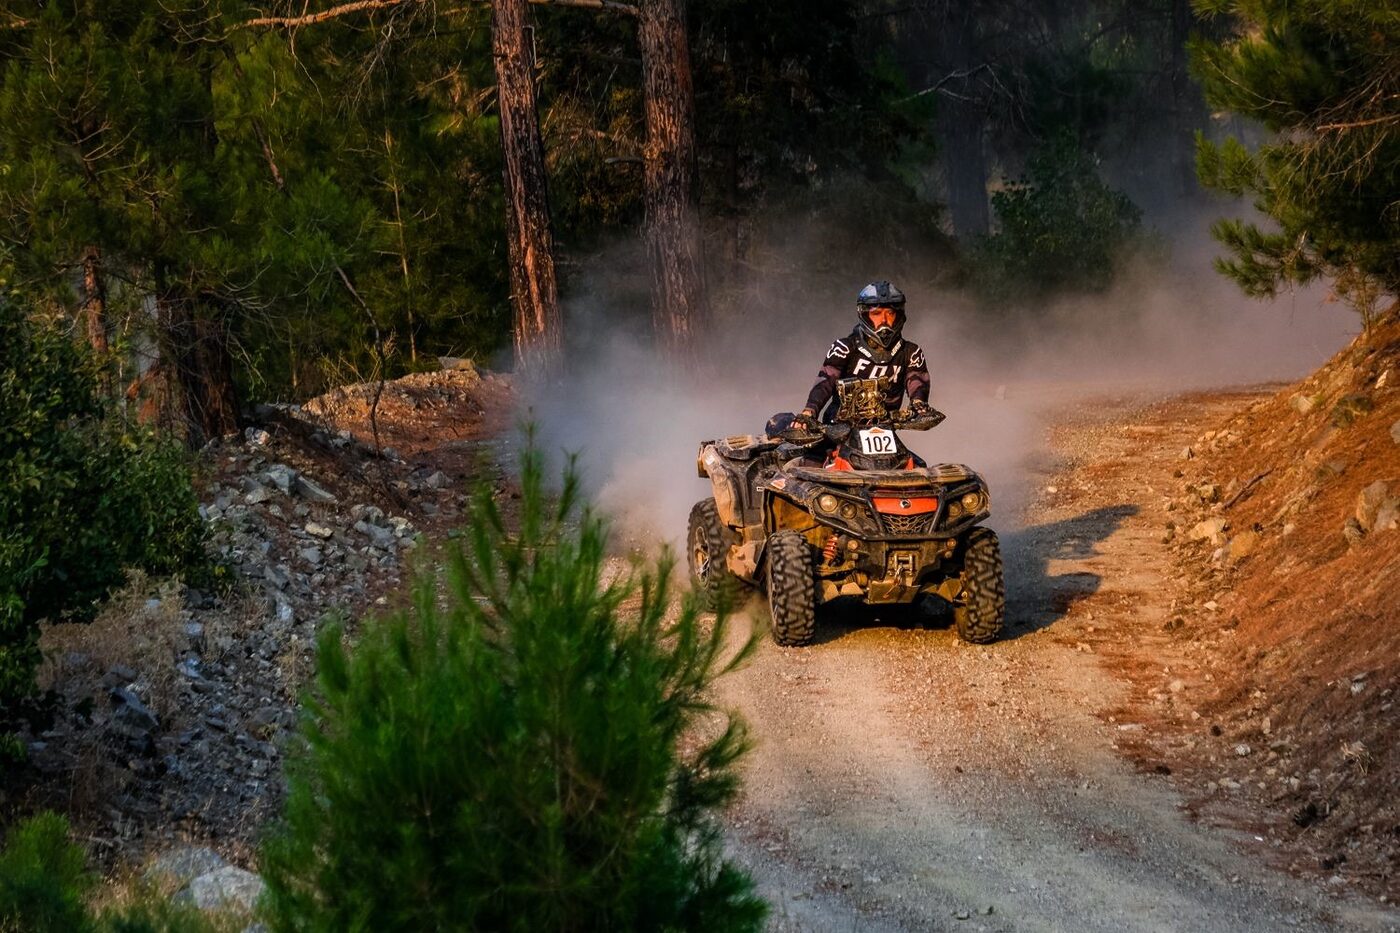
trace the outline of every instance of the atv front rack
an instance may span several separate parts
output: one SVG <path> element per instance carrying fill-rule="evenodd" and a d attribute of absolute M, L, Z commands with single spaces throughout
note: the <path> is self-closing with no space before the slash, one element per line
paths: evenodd
<path fill-rule="evenodd" d="M 822 468 L 803 464 L 802 458 L 793 458 L 782 467 L 782 472 L 794 478 L 810 482 L 848 486 L 877 486 L 881 488 L 900 489 L 922 488 L 934 484 L 949 484 L 962 482 L 973 478 L 975 474 L 961 464 L 939 464 L 931 467 L 895 470 L 878 470 L 850 471 Z"/>

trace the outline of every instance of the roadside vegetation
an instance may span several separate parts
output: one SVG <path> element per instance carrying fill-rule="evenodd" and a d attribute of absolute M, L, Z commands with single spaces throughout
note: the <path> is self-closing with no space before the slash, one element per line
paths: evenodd
<path fill-rule="evenodd" d="M 12 827 L 0 852 L 0 931 L 7 933 L 230 933 L 246 925 L 246 918 L 208 916 L 191 905 L 176 904 L 160 891 L 134 883 L 118 902 L 96 907 L 91 903 L 101 878 L 89 869 L 85 850 L 71 839 L 68 820 L 55 813 L 40 813 Z"/>
<path fill-rule="evenodd" d="M 0 749 L 7 758 L 20 754 L 7 738 L 33 693 L 41 621 L 89 621 L 103 600 L 135 569 L 154 575 L 212 576 L 213 570 L 204 549 L 204 521 L 199 517 L 188 456 L 178 444 L 128 420 L 97 391 L 106 374 L 100 360 L 51 323 L 26 313 L 18 302 L 0 297 Z"/>
<path fill-rule="evenodd" d="M 1194 71 L 1210 104 L 1258 122 L 1269 134 L 1251 147 L 1234 136 L 1217 144 L 1203 138 L 1199 145 L 1199 176 L 1205 186 L 1248 197 L 1271 224 L 1222 219 L 1212 231 L 1229 252 L 1216 266 L 1251 295 L 1267 298 L 1282 289 L 1324 278 L 1358 312 L 1368 327 L 1400 298 L 1400 50 L 1400 18 L 1387 0 L 1357 0 L 1341 3 L 1318 0 L 1212 0 L 1201 5 L 1204 13 L 1231 26 L 1223 41 L 1196 40 L 1192 47 Z"/>
<path fill-rule="evenodd" d="M 291 785 L 284 819 L 263 850 L 270 922 L 277 930 L 412 929 L 511 929 L 758 930 L 765 912 L 745 874 L 723 859 L 715 815 L 738 789 L 734 765 L 747 746 L 740 721 L 710 707 L 710 685 L 746 657 L 753 642 L 732 647 L 725 617 L 704 625 L 693 601 L 673 607 L 668 560 L 608 581 L 606 525 L 579 502 L 576 477 L 568 473 L 557 501 L 546 494 L 539 453 L 527 450 L 522 462 L 519 513 L 510 525 L 488 488 L 479 490 L 462 538 L 448 544 L 442 578 L 429 572 L 416 580 L 412 607 L 365 624 L 352 647 L 335 626 L 320 637 L 315 687 L 307 702 L 301 750 L 288 766 Z"/>
<path fill-rule="evenodd" d="M 283 818 L 271 830 L 259 862 L 268 887 L 261 914 L 273 930 L 517 929 L 760 930 L 766 910 L 746 874 L 722 855 L 717 815 L 739 789 L 735 765 L 748 747 L 742 722 L 712 705 L 713 681 L 743 663 L 755 644 L 732 634 L 726 616 L 706 621 L 692 600 L 674 601 L 669 558 L 615 575 L 607 567 L 607 526 L 580 501 L 576 478 L 568 472 L 558 495 L 547 492 L 539 454 L 531 449 L 522 459 L 520 499 L 508 520 L 488 488 L 479 489 L 461 537 L 447 544 L 441 575 L 427 570 L 414 582 L 411 606 L 359 624 L 352 640 L 341 625 L 326 626 L 319 640 L 317 671 L 288 768 L 290 787 Z M 94 912 L 90 904 L 96 882 L 61 816 L 46 813 L 11 828 L 0 864 L 0 931 L 213 930 L 211 922 L 150 892 L 117 911 Z"/>

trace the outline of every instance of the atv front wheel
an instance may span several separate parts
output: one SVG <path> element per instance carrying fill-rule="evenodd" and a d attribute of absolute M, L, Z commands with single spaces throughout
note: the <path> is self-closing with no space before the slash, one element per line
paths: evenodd
<path fill-rule="evenodd" d="M 721 520 L 714 498 L 708 498 L 695 504 L 690 513 L 688 535 L 688 560 L 692 584 L 704 608 L 714 611 L 722 608 L 733 608 L 741 591 L 743 581 L 729 570 L 727 562 L 728 552 L 738 536 Z"/>
<path fill-rule="evenodd" d="M 816 614 L 815 566 L 811 549 L 803 535 L 789 531 L 776 533 L 769 539 L 767 547 L 767 589 L 772 620 L 772 637 L 777 644 L 784 647 L 809 645 L 815 636 Z"/>
<path fill-rule="evenodd" d="M 986 644 L 996 640 L 1004 624 L 1005 605 L 1003 563 L 996 534 L 989 528 L 977 527 L 970 532 L 965 547 L 961 578 L 962 588 L 962 603 L 954 608 L 954 619 L 959 636 L 968 643 Z"/>

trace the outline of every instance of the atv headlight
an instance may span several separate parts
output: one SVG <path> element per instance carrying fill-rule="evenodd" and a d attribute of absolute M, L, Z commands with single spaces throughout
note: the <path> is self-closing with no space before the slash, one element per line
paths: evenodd
<path fill-rule="evenodd" d="M 963 513 L 963 506 L 958 502 L 953 502 L 948 506 L 947 515 L 950 520 L 954 520 L 960 518 Z"/>
<path fill-rule="evenodd" d="M 981 495 L 975 492 L 969 492 L 962 497 L 961 502 L 963 511 L 970 513 L 977 512 L 981 504 Z"/>
<path fill-rule="evenodd" d="M 853 503 L 847 502 L 840 505 L 840 514 L 845 520 L 850 520 L 856 517 L 858 510 Z"/>
<path fill-rule="evenodd" d="M 816 501 L 817 508 L 821 511 L 827 513 L 835 513 L 838 509 L 840 505 L 839 500 L 834 496 L 828 493 L 820 495 Z"/>

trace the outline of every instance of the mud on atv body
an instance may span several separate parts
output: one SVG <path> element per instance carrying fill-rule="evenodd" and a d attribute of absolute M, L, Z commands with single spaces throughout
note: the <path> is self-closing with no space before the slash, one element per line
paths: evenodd
<path fill-rule="evenodd" d="M 762 587 L 769 597 L 774 639 L 781 645 L 804 645 L 813 640 L 818 607 L 839 597 L 856 597 L 869 604 L 905 604 L 934 595 L 953 605 L 955 623 L 962 638 L 975 643 L 993 642 L 1002 628 L 1004 612 L 1002 565 L 996 533 L 980 525 L 989 515 L 990 501 L 986 483 L 977 472 L 956 463 L 906 469 L 830 469 L 806 453 L 817 444 L 799 431 L 784 432 L 789 444 L 762 436 L 744 435 L 703 442 L 698 455 L 698 474 L 711 480 L 714 496 L 697 503 L 691 512 L 687 551 L 693 582 L 710 605 L 732 604 L 746 584 Z M 941 415 L 925 425 L 907 413 L 886 414 L 886 423 L 822 425 L 822 439 L 836 443 L 835 453 L 869 465 L 907 460 L 909 453 L 896 438 L 888 455 L 862 456 L 852 442 L 860 431 L 892 432 L 897 419 L 906 427 L 925 428 L 942 420 Z"/>

